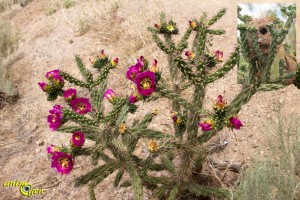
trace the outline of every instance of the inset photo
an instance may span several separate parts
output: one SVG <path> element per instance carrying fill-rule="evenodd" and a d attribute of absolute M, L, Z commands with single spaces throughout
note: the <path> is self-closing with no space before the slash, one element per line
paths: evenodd
<path fill-rule="evenodd" d="M 238 65 L 238 83 L 243 84 L 249 82 L 249 84 L 276 84 L 281 85 L 296 84 L 296 72 L 297 68 L 296 55 L 296 29 L 295 25 L 296 17 L 296 4 L 280 4 L 250 3 L 238 4 L 238 42 L 241 48 L 241 53 Z M 251 79 L 254 75 L 255 79 Z"/>

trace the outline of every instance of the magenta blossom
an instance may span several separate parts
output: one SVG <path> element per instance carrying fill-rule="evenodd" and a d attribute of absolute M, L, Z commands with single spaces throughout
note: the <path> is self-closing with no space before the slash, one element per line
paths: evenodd
<path fill-rule="evenodd" d="M 38 84 L 44 92 L 48 92 L 50 88 L 49 85 L 44 82 L 39 82 Z"/>
<path fill-rule="evenodd" d="M 144 71 L 146 72 L 139 73 L 136 77 L 135 82 L 137 86 L 137 91 L 138 89 L 139 94 L 146 96 L 150 96 L 155 90 L 156 88 L 155 77 L 155 73 L 150 71 Z"/>
<path fill-rule="evenodd" d="M 138 92 L 136 92 L 132 93 L 129 97 L 129 100 L 131 104 L 133 104 L 137 102 L 139 100 L 143 99 L 143 95 L 142 97 Z"/>
<path fill-rule="evenodd" d="M 144 63 L 138 59 L 138 61 L 136 65 L 132 66 L 127 70 L 126 75 L 126 76 L 129 80 L 134 81 L 137 75 L 137 74 L 141 73 L 144 66 Z"/>
<path fill-rule="evenodd" d="M 51 145 L 47 147 L 47 152 L 52 155 L 56 154 L 57 152 L 61 152 L 61 148 L 55 145 L 51 144 Z"/>
<path fill-rule="evenodd" d="M 175 125 L 180 125 L 181 121 L 181 119 L 177 112 L 171 112 L 172 116 L 172 119 Z"/>
<path fill-rule="evenodd" d="M 102 59 L 105 59 L 106 58 L 106 54 L 105 56 L 104 50 L 101 50 L 100 56 L 98 56 Z"/>
<path fill-rule="evenodd" d="M 52 168 L 56 168 L 57 172 L 61 173 L 62 174 L 69 174 L 72 169 L 73 169 L 74 163 L 72 155 L 67 154 L 67 153 L 62 152 L 58 152 L 52 156 L 52 162 L 51 166 Z"/>
<path fill-rule="evenodd" d="M 112 89 L 108 89 L 104 94 L 105 98 L 111 103 L 114 104 L 118 98 L 118 96 Z"/>
<path fill-rule="evenodd" d="M 223 52 L 218 50 L 213 53 L 213 54 L 217 62 L 222 62 L 223 60 Z"/>
<path fill-rule="evenodd" d="M 54 107 L 53 105 L 53 109 L 49 110 L 50 115 L 48 115 L 47 122 L 48 120 L 50 130 L 53 131 L 57 130 L 60 126 L 62 122 L 62 107 L 59 105 L 55 105 Z"/>
<path fill-rule="evenodd" d="M 64 93 L 64 99 L 68 102 L 69 102 L 75 98 L 76 98 L 76 93 L 77 93 L 76 89 L 71 88 L 67 89 Z"/>
<path fill-rule="evenodd" d="M 212 130 L 214 127 L 214 121 L 212 119 L 208 119 L 203 122 L 205 123 L 200 123 L 199 121 L 198 126 L 201 127 L 202 131 L 204 131 L 204 132 Z"/>
<path fill-rule="evenodd" d="M 71 141 L 72 146 L 77 147 L 82 147 L 85 141 L 85 138 L 84 133 L 77 131 L 75 131 L 72 136 Z"/>
<path fill-rule="evenodd" d="M 133 104 L 137 102 L 138 100 L 137 96 L 134 94 L 133 94 L 129 96 L 129 100 L 131 104 Z"/>
<path fill-rule="evenodd" d="M 155 73 L 156 72 L 158 71 L 157 64 L 158 62 L 155 58 L 152 63 L 152 66 L 150 67 L 150 71 Z"/>
<path fill-rule="evenodd" d="M 119 62 L 119 58 L 114 58 L 116 59 L 112 60 L 111 61 L 112 66 L 116 66 Z"/>
<path fill-rule="evenodd" d="M 194 59 L 196 55 L 192 52 L 190 51 L 186 51 L 185 54 L 188 58 L 189 59 Z"/>
<path fill-rule="evenodd" d="M 64 84 L 64 79 L 59 75 L 53 75 L 52 78 L 53 82 L 58 86 L 63 86 Z"/>
<path fill-rule="evenodd" d="M 243 125 L 241 121 L 237 118 L 233 117 L 230 117 L 229 122 L 229 127 L 231 127 L 233 129 L 240 130 L 240 127 L 244 126 Z"/>
<path fill-rule="evenodd" d="M 53 75 L 54 76 L 60 75 L 60 71 L 57 69 L 58 70 L 53 70 L 46 73 L 45 77 L 48 79 L 52 79 Z"/>
<path fill-rule="evenodd" d="M 82 115 L 87 113 L 91 111 L 92 109 L 91 105 L 88 98 L 76 98 L 72 100 L 71 99 L 70 104 L 73 110 L 77 113 Z"/>

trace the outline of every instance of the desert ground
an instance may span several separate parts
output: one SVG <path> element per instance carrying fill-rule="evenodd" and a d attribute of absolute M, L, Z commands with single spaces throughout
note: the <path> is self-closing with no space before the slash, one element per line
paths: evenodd
<path fill-rule="evenodd" d="M 219 49 L 223 51 L 226 60 L 234 50 L 237 42 L 237 0 L 201 0 L 166 1 L 160 0 L 93 0 L 75 1 L 75 5 L 69 8 L 64 7 L 62 1 L 56 0 L 33 0 L 23 7 L 16 4 L 0 14 L 0 19 L 8 21 L 14 32 L 18 33 L 19 39 L 18 48 L 6 59 L 13 62 L 8 70 L 9 75 L 21 98 L 13 105 L 5 106 L 0 112 L 0 167 L 1 171 L 0 180 L 1 185 L 6 181 L 22 180 L 30 183 L 37 188 L 42 188 L 46 190 L 45 194 L 32 196 L 31 199 L 46 199 L 50 200 L 61 199 L 89 199 L 87 186 L 75 188 L 73 184 L 74 179 L 92 169 L 89 159 L 84 157 L 77 159 L 74 170 L 68 175 L 60 175 L 52 168 L 46 149 L 49 144 L 68 144 L 70 134 L 55 132 L 50 132 L 46 119 L 49 110 L 55 104 L 46 100 L 46 96 L 36 83 L 45 81 L 44 74 L 49 71 L 58 68 L 68 72 L 75 76 L 80 77 L 79 72 L 75 65 L 74 56 L 79 54 L 90 68 L 89 57 L 97 55 L 103 48 L 108 55 L 121 59 L 117 69 L 112 70 L 108 85 L 121 95 L 126 94 L 129 84 L 125 77 L 126 69 L 133 64 L 136 58 L 143 55 L 150 60 L 156 58 L 162 68 L 167 62 L 166 55 L 159 49 L 151 39 L 151 35 L 147 30 L 147 26 L 152 26 L 159 21 L 159 13 L 163 11 L 178 24 L 181 34 L 187 26 L 190 19 L 199 18 L 202 12 L 208 12 L 208 17 L 216 14 L 219 9 L 223 7 L 227 8 L 227 14 L 213 27 L 225 29 L 227 34 L 215 37 L 212 49 Z M 247 104 L 242 107 L 238 117 L 246 124 L 240 131 L 232 131 L 225 129 L 207 145 L 218 142 L 229 142 L 225 149 L 219 152 L 209 155 L 210 158 L 223 162 L 242 163 L 244 167 L 250 165 L 252 157 L 263 157 L 268 154 L 268 147 L 264 133 L 267 122 L 278 114 L 278 105 L 283 105 L 284 112 L 290 114 L 300 114 L 300 108 L 299 104 L 300 92 L 293 84 L 285 88 L 274 91 L 256 93 Z M 236 67 L 223 78 L 209 85 L 205 98 L 205 108 L 211 108 L 211 100 L 220 94 L 224 94 L 229 103 L 241 89 L 241 85 L 237 84 L 237 69 Z M 153 102 L 139 105 L 144 107 L 131 118 L 140 116 L 156 107 L 160 112 L 151 125 L 162 131 L 172 130 L 172 121 L 169 114 L 170 106 L 168 99 L 163 99 L 158 102 Z M 114 177 L 113 174 L 96 187 L 96 199 L 114 199 L 118 200 L 133 199 L 132 188 L 114 188 L 112 184 Z M 5 188 L 1 186 L 0 199 L 6 200 L 21 199 L 26 199 L 17 188 Z M 235 187 L 238 174 L 229 173 L 224 181 L 224 187 Z M 298 0 L 297 7 L 298 18 L 296 24 L 299 33 L 300 23 L 300 4 Z M 297 56 L 299 62 L 300 54 L 300 34 L 297 33 Z M 292 3 L 297 1 L 272 0 L 263 3 L 285 2 Z M 145 190 L 145 199 L 150 199 L 151 195 Z M 79 90 L 80 95 L 85 95 L 85 91 Z M 61 99 L 54 103 L 64 103 Z M 109 102 L 104 105 L 109 109 Z M 51 13 L 55 8 L 56 12 Z"/>

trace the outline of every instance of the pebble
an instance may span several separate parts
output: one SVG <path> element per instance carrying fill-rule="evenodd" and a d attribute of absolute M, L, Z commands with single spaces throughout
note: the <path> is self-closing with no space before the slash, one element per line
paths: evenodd
<path fill-rule="evenodd" d="M 261 151 L 260 153 L 261 155 L 264 154 L 264 151 Z"/>
<path fill-rule="evenodd" d="M 36 143 L 38 146 L 42 146 L 44 143 L 44 141 L 42 140 L 37 140 Z"/>
<path fill-rule="evenodd" d="M 258 146 L 258 144 L 252 144 L 253 149 L 254 148 L 257 148 Z"/>
<path fill-rule="evenodd" d="M 37 154 L 41 152 L 41 149 L 36 149 L 35 153 L 36 151 L 36 155 Z"/>

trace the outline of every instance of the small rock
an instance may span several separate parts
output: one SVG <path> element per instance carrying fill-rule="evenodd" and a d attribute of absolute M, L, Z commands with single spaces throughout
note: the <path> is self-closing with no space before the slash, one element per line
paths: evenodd
<path fill-rule="evenodd" d="M 262 155 L 264 152 L 265 151 L 261 151 L 260 154 Z"/>
<path fill-rule="evenodd" d="M 41 140 L 36 141 L 36 143 L 38 146 L 42 146 L 44 143 L 44 141 L 40 139 Z"/>
<path fill-rule="evenodd" d="M 234 148 L 234 152 L 237 152 L 238 149 L 236 148 Z"/>
<path fill-rule="evenodd" d="M 253 149 L 254 148 L 257 148 L 258 146 L 258 144 L 252 144 Z"/>
<path fill-rule="evenodd" d="M 279 100 L 280 104 L 283 104 L 284 100 L 283 102 L 283 99 L 281 99 Z"/>
<path fill-rule="evenodd" d="M 36 155 L 37 154 L 41 152 L 41 149 L 36 149 L 35 153 L 36 151 Z"/>
<path fill-rule="evenodd" d="M 250 157 L 246 157 L 247 160 L 250 160 Z"/>

